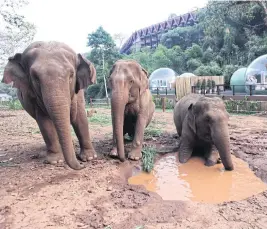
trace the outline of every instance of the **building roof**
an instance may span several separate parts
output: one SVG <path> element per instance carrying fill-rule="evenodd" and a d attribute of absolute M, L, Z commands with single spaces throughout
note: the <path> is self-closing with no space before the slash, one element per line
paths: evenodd
<path fill-rule="evenodd" d="M 174 28 L 183 26 L 187 25 L 191 25 L 197 23 L 197 17 L 196 19 L 197 11 L 197 10 L 193 11 L 185 14 L 170 18 L 170 19 L 164 21 L 150 26 L 139 30 L 134 32 L 123 45 L 120 51 L 122 53 L 126 53 L 131 47 L 139 37 L 148 36 L 154 34 L 165 32 Z"/>

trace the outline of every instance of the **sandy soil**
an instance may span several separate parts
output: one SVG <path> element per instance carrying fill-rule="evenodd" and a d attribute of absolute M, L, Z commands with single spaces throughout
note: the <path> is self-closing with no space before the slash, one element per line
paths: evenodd
<path fill-rule="evenodd" d="M 238 202 L 228 202 L 220 204 L 206 204 L 178 201 L 164 201 L 156 194 L 148 192 L 141 186 L 132 186 L 127 184 L 127 178 L 131 175 L 126 173 L 129 164 L 139 166 L 136 162 L 127 162 L 123 164 L 116 160 L 109 159 L 106 155 L 111 146 L 111 125 L 90 124 L 90 129 L 94 145 L 99 155 L 98 160 L 86 164 L 86 168 L 81 171 L 73 171 L 64 165 L 56 166 L 48 165 L 43 163 L 45 151 L 45 146 L 35 121 L 24 111 L 2 111 L 0 113 L 0 176 L 1 182 L 0 197 L 0 229 L 8 228 L 15 229 L 46 229 L 85 228 L 128 229 L 155 228 L 170 229 L 175 228 L 214 229 L 233 228 L 237 229 L 256 228 L 267 228 L 267 191 Z M 232 153 L 247 162 L 252 170 L 265 182 L 267 182 L 267 119 L 263 116 L 231 116 L 229 125 L 231 134 Z M 148 139 L 146 143 L 169 147 L 177 145 L 177 141 L 171 113 L 155 112 L 154 121 L 161 120 L 162 127 L 165 132 L 162 136 Z M 110 111 L 103 109 L 97 109 L 97 113 L 110 114 Z M 77 138 L 74 137 L 77 152 L 78 150 Z"/>

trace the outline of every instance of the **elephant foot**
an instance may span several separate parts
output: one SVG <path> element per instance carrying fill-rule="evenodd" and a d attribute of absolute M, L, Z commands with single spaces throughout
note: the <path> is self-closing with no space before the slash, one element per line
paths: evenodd
<path fill-rule="evenodd" d="M 85 150 L 81 150 L 80 154 L 77 155 L 78 159 L 84 162 L 92 160 L 97 158 L 97 155 L 94 149 L 83 149 Z"/>
<path fill-rule="evenodd" d="M 129 159 L 137 161 L 138 160 L 142 158 L 142 156 L 141 149 L 137 148 L 138 149 L 133 149 L 128 155 L 128 157 Z"/>
<path fill-rule="evenodd" d="M 118 157 L 118 155 L 117 148 L 115 147 L 113 147 L 109 154 L 110 157 Z"/>
<path fill-rule="evenodd" d="M 216 160 L 216 162 L 209 159 L 207 159 L 205 163 L 205 166 L 209 166 L 207 167 L 213 166 L 218 163 L 217 162 Z"/>
<path fill-rule="evenodd" d="M 64 162 L 64 158 L 62 153 L 58 153 L 50 152 L 48 150 L 47 155 L 47 156 L 44 162 L 44 163 L 49 164 L 56 165 L 54 164 L 62 163 Z"/>

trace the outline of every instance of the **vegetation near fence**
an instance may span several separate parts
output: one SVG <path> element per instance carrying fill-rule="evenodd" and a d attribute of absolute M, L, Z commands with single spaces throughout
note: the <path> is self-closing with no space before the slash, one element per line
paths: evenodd
<path fill-rule="evenodd" d="M 239 113 L 248 114 L 257 113 L 262 111 L 266 111 L 266 106 L 267 103 L 262 101 L 248 101 L 248 97 L 246 97 L 242 100 L 226 100 L 224 101 L 226 106 L 227 111 L 230 113 Z M 265 106 L 262 106 L 263 103 Z"/>

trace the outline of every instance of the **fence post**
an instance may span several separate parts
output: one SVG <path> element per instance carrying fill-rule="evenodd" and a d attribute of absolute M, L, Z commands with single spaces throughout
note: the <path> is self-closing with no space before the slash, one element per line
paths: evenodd
<path fill-rule="evenodd" d="M 167 94 L 167 86 L 166 88 L 166 96 Z"/>
<path fill-rule="evenodd" d="M 249 85 L 250 95 L 251 97 L 252 95 L 252 85 Z"/>
<path fill-rule="evenodd" d="M 162 104 L 162 108 L 163 112 L 165 112 L 166 104 L 166 97 L 162 97 L 161 100 Z"/>
<path fill-rule="evenodd" d="M 217 87 L 217 95 L 220 95 L 219 86 L 220 85 L 216 85 Z"/>
<path fill-rule="evenodd" d="M 233 95 L 235 95 L 235 85 L 233 85 Z"/>
<path fill-rule="evenodd" d="M 90 98 L 90 107 L 92 108 L 93 107 L 92 98 Z"/>

